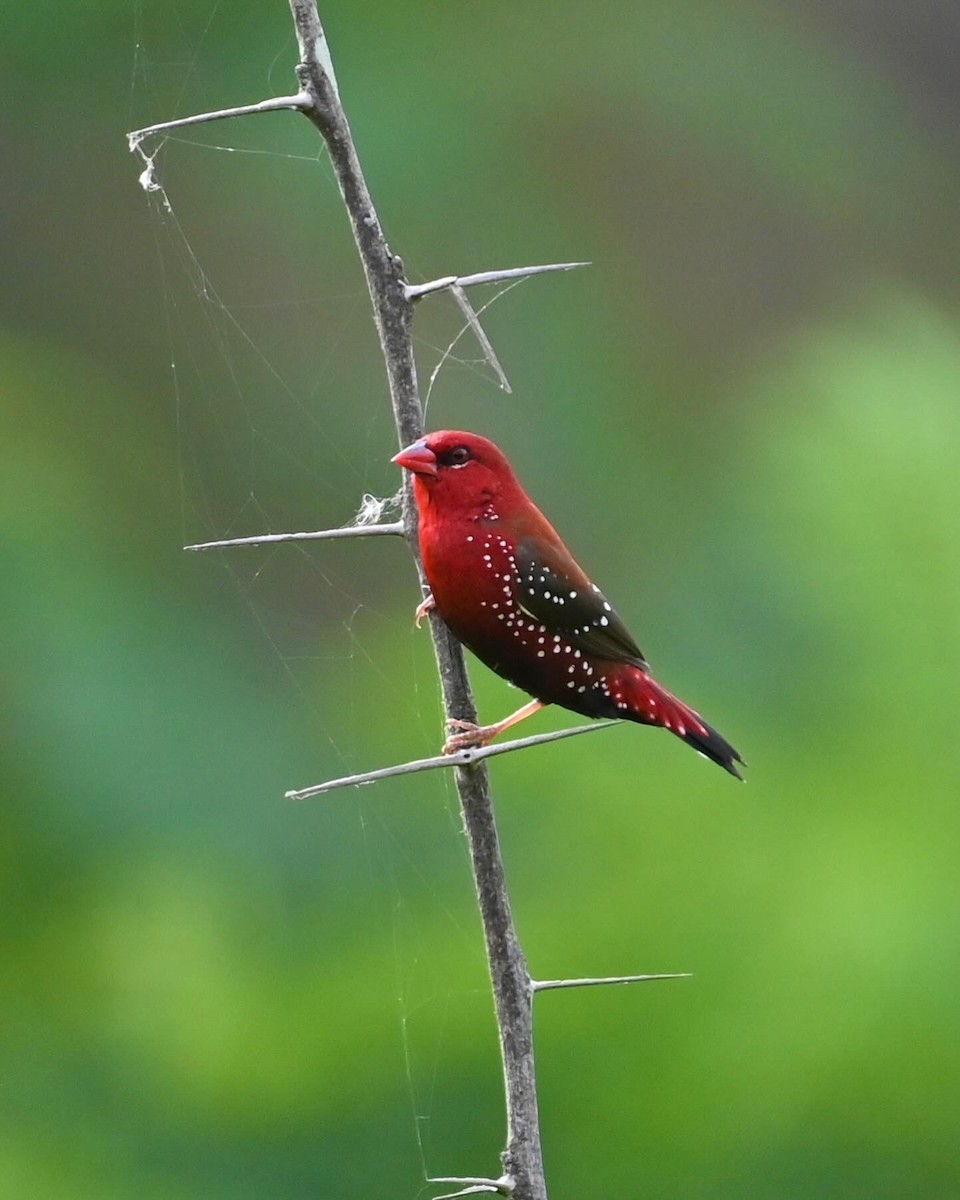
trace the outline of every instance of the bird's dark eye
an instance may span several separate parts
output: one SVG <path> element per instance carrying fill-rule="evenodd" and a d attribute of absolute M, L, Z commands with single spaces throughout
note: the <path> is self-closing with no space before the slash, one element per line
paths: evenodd
<path fill-rule="evenodd" d="M 470 450 L 465 446 L 458 446 L 439 456 L 439 460 L 443 465 L 454 466 L 460 466 L 469 461 L 472 457 Z"/>

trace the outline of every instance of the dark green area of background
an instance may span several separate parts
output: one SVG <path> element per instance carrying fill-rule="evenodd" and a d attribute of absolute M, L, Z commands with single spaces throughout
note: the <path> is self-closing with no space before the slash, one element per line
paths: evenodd
<path fill-rule="evenodd" d="M 657 732 L 626 727 L 498 761 L 492 772 L 516 918 L 538 976 L 690 970 L 685 982 L 544 996 L 536 1014 L 550 1196 L 722 1200 L 958 1196 L 960 1089 L 957 671 L 960 660 L 960 151 L 960 17 L 954 4 L 729 0 L 366 4 L 322 3 L 345 103 L 389 235 L 413 279 L 539 261 L 590 259 L 589 271 L 525 283 L 484 314 L 515 394 L 500 394 L 467 336 L 432 385 L 430 423 L 490 434 L 636 632 L 659 674 L 728 734 L 752 765 L 743 787 Z M 388 403 L 360 275 L 328 167 L 309 124 L 287 113 L 189 131 L 160 148 L 154 167 L 165 192 L 143 193 L 122 136 L 128 127 L 293 90 L 294 45 L 285 4 L 89 0 L 78 6 L 22 6 L 4 13 L 0 337 L 4 797 L 0 865 L 0 1194 L 13 1200 L 290 1200 L 425 1196 L 424 1175 L 495 1173 L 503 1122 L 492 1017 L 455 796 L 439 775 L 292 806 L 283 790 L 433 751 L 441 733 L 428 639 L 411 628 L 416 582 L 402 545 L 382 541 L 187 557 L 181 544 L 215 536 L 335 525 L 398 484 Z M 419 314 L 423 386 L 461 325 L 448 299 L 434 298 Z M 476 684 L 484 717 L 505 713 L 516 697 L 479 667 Z"/>

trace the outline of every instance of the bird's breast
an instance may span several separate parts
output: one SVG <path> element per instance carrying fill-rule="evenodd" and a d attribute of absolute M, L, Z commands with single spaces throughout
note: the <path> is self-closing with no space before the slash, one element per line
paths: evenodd
<path fill-rule="evenodd" d="M 439 612 L 458 636 L 469 644 L 478 636 L 499 639 L 508 624 L 513 628 L 521 614 L 517 601 L 518 583 L 514 546 L 507 532 L 498 528 L 498 522 L 479 519 L 453 523 L 434 523 L 426 521 L 421 524 L 420 543 L 425 572 Z"/>
<path fill-rule="evenodd" d="M 425 571 L 438 611 L 455 636 L 494 671 L 523 690 L 547 702 L 560 702 L 593 716 L 598 704 L 607 704 L 607 697 L 593 690 L 602 681 L 583 656 L 569 645 L 568 639 L 525 609 L 513 540 L 508 526 L 478 520 L 468 526 L 432 528 L 428 522 L 421 526 L 421 550 Z"/>

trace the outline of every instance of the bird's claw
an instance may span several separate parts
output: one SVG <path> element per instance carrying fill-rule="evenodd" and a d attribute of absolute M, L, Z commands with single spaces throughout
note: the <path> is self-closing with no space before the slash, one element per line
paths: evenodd
<path fill-rule="evenodd" d="M 450 718 L 446 723 L 448 730 L 457 730 L 461 732 L 449 734 L 444 744 L 442 751 L 443 755 L 449 755 L 462 750 L 482 747 L 495 736 L 498 731 L 498 727 L 483 727 L 468 721 Z"/>
<path fill-rule="evenodd" d="M 436 608 L 436 604 L 432 593 L 428 594 L 417 608 L 414 615 L 415 627 L 419 629 L 421 625 L 422 619 Z"/>

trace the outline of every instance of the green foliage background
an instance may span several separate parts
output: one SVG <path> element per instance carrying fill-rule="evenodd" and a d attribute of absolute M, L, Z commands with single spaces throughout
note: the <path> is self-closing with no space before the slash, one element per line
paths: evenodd
<path fill-rule="evenodd" d="M 663 735 L 628 727 L 499 761 L 492 772 L 516 915 L 536 975 L 691 970 L 683 983 L 544 996 L 536 1017 L 550 1195 L 787 1200 L 957 1196 L 960 1070 L 957 689 L 960 636 L 958 12 L 952 4 L 731 0 L 321 4 L 355 136 L 389 234 L 413 278 L 544 260 L 591 259 L 590 271 L 524 284 L 489 309 L 487 325 L 516 390 L 505 398 L 483 371 L 447 363 L 432 390 L 430 424 L 476 428 L 507 446 L 521 476 L 628 620 L 662 677 L 716 721 L 752 764 L 743 788 Z M 422 1197 L 425 1174 L 488 1174 L 503 1142 L 499 1066 L 455 794 L 439 776 L 290 806 L 286 788 L 432 751 L 440 734 L 428 639 L 410 628 L 416 581 L 401 546 L 379 542 L 196 558 L 179 547 L 203 537 L 342 523 L 366 490 L 385 496 L 397 486 L 385 387 L 345 220 L 311 128 L 289 114 L 212 127 L 166 143 L 156 163 L 173 211 L 139 189 L 126 128 L 292 90 L 294 50 L 285 4 L 88 0 L 82 5 L 5 11 L 0 336 L 4 801 L 0 862 L 0 1195 L 71 1200 Z M 417 328 L 425 383 L 459 324 L 446 300 L 430 301 Z M 491 718 L 513 702 L 502 683 L 476 669 L 480 707 Z"/>

